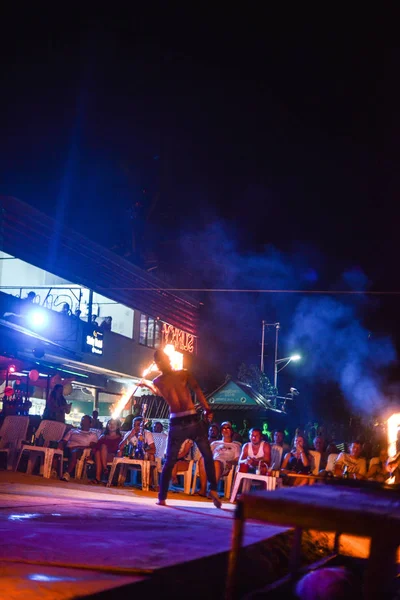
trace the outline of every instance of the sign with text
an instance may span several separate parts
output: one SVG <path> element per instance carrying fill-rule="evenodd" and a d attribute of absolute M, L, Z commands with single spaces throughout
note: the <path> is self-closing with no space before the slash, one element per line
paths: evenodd
<path fill-rule="evenodd" d="M 85 346 L 84 351 L 92 353 L 98 355 L 103 355 L 103 333 L 95 330 L 86 335 L 85 342 Z"/>
<path fill-rule="evenodd" d="M 163 346 L 173 345 L 176 351 L 182 350 L 193 354 L 194 348 L 194 336 L 183 331 L 171 325 L 164 322 L 162 330 L 163 342 Z"/>

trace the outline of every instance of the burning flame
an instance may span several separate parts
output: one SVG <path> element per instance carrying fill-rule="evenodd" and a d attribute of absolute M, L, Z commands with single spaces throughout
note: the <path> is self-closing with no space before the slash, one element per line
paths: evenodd
<path fill-rule="evenodd" d="M 400 413 L 394 413 L 387 421 L 388 445 L 388 453 L 389 457 L 394 457 L 397 452 L 397 443 L 398 429 L 400 425 Z"/>
<path fill-rule="evenodd" d="M 173 370 L 181 370 L 183 367 L 183 353 L 177 352 L 172 344 L 168 344 L 163 349 L 165 353 L 170 358 L 171 364 Z M 126 404 L 130 400 L 131 396 L 135 394 L 139 386 L 140 385 L 131 386 L 123 396 L 121 397 L 112 413 L 112 418 L 115 419 L 119 417 Z M 148 375 L 153 372 L 158 372 L 159 370 L 155 363 L 153 362 L 143 371 L 142 376 L 143 379 Z"/>
<path fill-rule="evenodd" d="M 111 415 L 113 419 L 117 419 L 120 415 L 125 406 L 131 397 L 135 392 L 137 390 L 138 386 L 131 386 L 123 395 L 119 400 L 117 403 L 115 408 Z"/>
<path fill-rule="evenodd" d="M 172 344 L 167 344 L 163 349 L 165 354 L 169 357 L 171 364 L 172 369 L 175 370 L 182 370 L 183 366 L 183 354 L 179 352 L 177 352 Z"/>
<path fill-rule="evenodd" d="M 388 448 L 389 459 L 393 459 L 397 453 L 397 447 L 398 431 L 400 424 L 400 413 L 394 413 L 387 421 Z M 386 484 L 394 484 L 396 481 L 396 477 L 392 476 L 387 480 Z M 398 464 L 397 462 L 393 464 L 391 471 L 393 472 Z"/>
<path fill-rule="evenodd" d="M 150 366 L 143 371 L 142 376 L 144 378 L 151 372 L 158 371 L 158 369 L 154 362 L 150 364 Z"/>

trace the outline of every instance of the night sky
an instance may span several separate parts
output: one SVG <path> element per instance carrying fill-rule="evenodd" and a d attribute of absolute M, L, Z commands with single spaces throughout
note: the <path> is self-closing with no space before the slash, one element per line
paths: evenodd
<path fill-rule="evenodd" d="M 145 267 L 172 272 L 172 281 L 184 287 L 399 290 L 397 260 L 400 126 L 399 95 L 400 50 L 396 30 L 399 14 L 396 10 L 337 14 L 293 12 L 278 14 L 245 8 L 207 11 L 200 4 L 193 16 L 185 9 L 155 3 L 127 12 L 88 10 L 47 13 L 16 11 L 2 19 L 2 63 L 0 193 L 13 195 L 33 205 Z M 202 339 L 208 350 L 207 377 L 216 380 L 226 371 L 234 375 L 239 361 L 259 362 L 261 319 L 282 322 L 282 354 L 293 351 L 303 339 L 297 328 L 301 297 L 225 294 L 199 294 L 204 303 Z M 400 346 L 399 297 L 365 298 L 338 299 L 349 320 L 363 323 L 358 339 L 378 339 L 387 334 Z M 326 348 L 308 347 L 308 359 L 302 371 L 285 373 L 284 385 L 304 386 L 315 400 L 315 368 L 307 369 L 313 349 L 319 356 Z M 384 372 L 391 382 L 399 377 L 393 356 L 392 369 Z M 386 352 L 386 342 L 366 358 L 375 363 L 375 353 Z M 267 354 L 271 360 L 272 340 L 268 337 Z M 325 384 L 331 366 L 323 369 Z"/>

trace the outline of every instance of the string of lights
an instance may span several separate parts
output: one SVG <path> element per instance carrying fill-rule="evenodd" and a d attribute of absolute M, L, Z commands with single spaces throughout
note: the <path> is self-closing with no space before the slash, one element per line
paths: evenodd
<path fill-rule="evenodd" d="M 246 293 L 285 294 L 298 294 L 331 295 L 372 295 L 376 296 L 383 295 L 391 295 L 395 296 L 400 295 L 400 291 L 375 291 L 353 290 L 297 290 L 275 289 L 255 289 L 221 288 L 168 288 L 150 287 L 146 288 L 130 287 L 96 287 L 100 290 L 116 290 L 139 291 L 168 292 L 210 292 L 217 293 Z"/>

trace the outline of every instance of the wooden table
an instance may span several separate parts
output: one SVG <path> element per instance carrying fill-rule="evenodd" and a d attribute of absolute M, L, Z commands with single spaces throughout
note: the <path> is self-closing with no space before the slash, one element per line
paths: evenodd
<path fill-rule="evenodd" d="M 300 567 L 301 534 L 303 529 L 336 532 L 336 546 L 340 534 L 346 534 L 371 537 L 370 553 L 365 574 L 364 589 L 364 599 L 370 600 L 382 597 L 385 584 L 391 584 L 395 575 L 397 549 L 400 544 L 400 496 L 397 492 L 385 491 L 374 491 L 326 485 L 327 486 L 308 486 L 292 488 L 283 488 L 273 493 L 260 492 L 244 495 L 239 499 L 236 509 L 231 549 L 229 561 L 226 598 L 231 600 L 234 596 L 237 568 L 245 520 L 252 519 L 295 528 L 295 538 L 292 554 L 291 568 L 294 572 Z"/>

